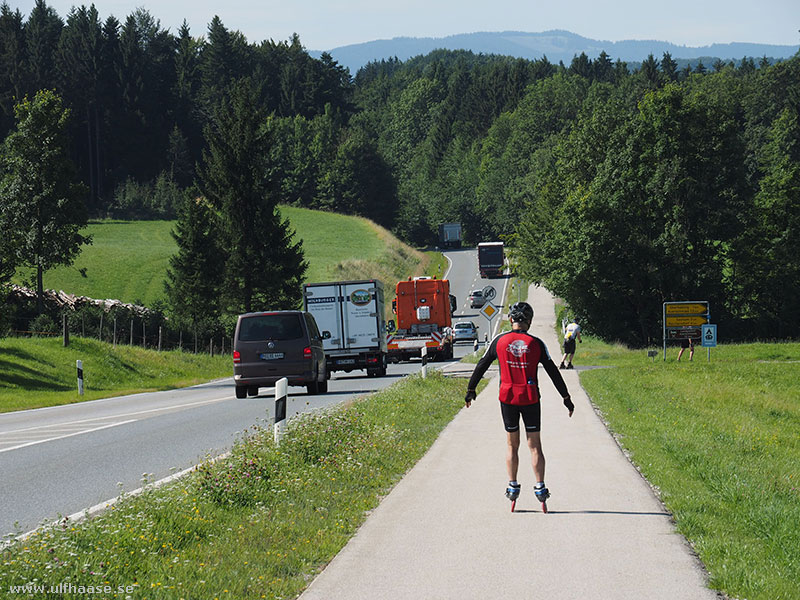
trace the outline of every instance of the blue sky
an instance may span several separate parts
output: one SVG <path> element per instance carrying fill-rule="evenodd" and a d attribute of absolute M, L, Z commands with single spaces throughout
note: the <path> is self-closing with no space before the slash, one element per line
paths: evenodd
<path fill-rule="evenodd" d="M 307 50 L 326 50 L 349 44 L 396 37 L 441 37 L 462 33 L 511 30 L 531 32 L 562 29 L 593 39 L 616 41 L 632 39 L 665 41 L 690 46 L 705 46 L 713 43 L 748 42 L 790 45 L 800 45 L 800 0 L 676 0 L 655 2 L 644 0 L 572 0 L 568 2 L 532 0 L 364 0 L 340 0 L 333 2 L 321 0 L 161 0 L 157 2 L 118 0 L 97 0 L 95 4 L 103 20 L 112 14 L 121 21 L 137 7 L 144 7 L 167 28 L 175 32 L 185 17 L 195 36 L 205 35 L 209 22 L 216 13 L 229 29 L 240 30 L 252 43 L 267 39 L 283 42 L 296 32 Z M 64 19 L 75 2 L 69 0 L 51 0 L 47 3 Z M 19 9 L 27 18 L 35 0 L 5 0 L 14 9 Z"/>

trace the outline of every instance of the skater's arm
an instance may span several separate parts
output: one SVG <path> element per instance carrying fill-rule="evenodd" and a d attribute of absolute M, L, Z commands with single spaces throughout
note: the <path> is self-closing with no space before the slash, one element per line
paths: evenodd
<path fill-rule="evenodd" d="M 467 394 L 465 398 L 466 405 L 468 408 L 476 396 L 476 388 L 481 379 L 492 363 L 497 357 L 496 349 L 497 337 L 492 342 L 484 355 L 477 364 L 469 380 Z"/>
<path fill-rule="evenodd" d="M 558 368 L 549 356 L 541 361 L 547 373 L 553 382 L 560 395 L 564 398 L 569 396 L 568 390 L 561 374 Z"/>

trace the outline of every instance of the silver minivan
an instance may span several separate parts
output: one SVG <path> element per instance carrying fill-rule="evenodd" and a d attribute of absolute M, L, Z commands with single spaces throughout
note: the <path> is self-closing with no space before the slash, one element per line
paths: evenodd
<path fill-rule="evenodd" d="M 328 376 L 322 339 L 331 336 L 329 332 L 320 332 L 313 316 L 307 312 L 295 310 L 248 313 L 238 316 L 233 346 L 234 380 L 237 399 L 258 395 L 259 387 L 272 387 L 280 378 L 287 377 L 289 385 L 306 386 L 309 394 L 326 393 Z"/>

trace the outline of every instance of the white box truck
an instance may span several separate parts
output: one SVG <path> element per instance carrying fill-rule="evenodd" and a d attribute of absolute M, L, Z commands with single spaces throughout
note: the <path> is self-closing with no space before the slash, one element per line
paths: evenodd
<path fill-rule="evenodd" d="M 387 375 L 387 331 L 385 317 L 384 286 L 380 280 L 364 280 L 304 284 L 304 309 L 313 315 L 320 330 L 330 331 L 331 337 L 323 341 L 328 373 L 338 370 L 348 372 L 357 369 L 364 369 L 370 377 Z"/>

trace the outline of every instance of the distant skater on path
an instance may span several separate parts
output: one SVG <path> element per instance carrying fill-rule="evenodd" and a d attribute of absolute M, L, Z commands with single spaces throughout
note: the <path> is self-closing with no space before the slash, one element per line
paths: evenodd
<path fill-rule="evenodd" d="M 538 364 L 541 363 L 556 387 L 571 418 L 574 408 L 567 387 L 557 367 L 551 358 L 543 341 L 527 332 L 533 319 L 533 309 L 527 302 L 517 302 L 510 308 L 509 315 L 513 330 L 497 335 L 475 368 L 469 381 L 465 401 L 467 409 L 476 398 L 476 388 L 480 380 L 494 360 L 498 360 L 500 368 L 500 384 L 499 397 L 502 416 L 507 436 L 508 449 L 506 462 L 509 480 L 505 495 L 512 501 L 512 511 L 521 487 L 517 480 L 519 461 L 518 453 L 520 442 L 519 420 L 521 416 L 525 426 L 528 446 L 530 450 L 533 470 L 537 481 L 534 491 L 546 512 L 545 500 L 551 495 L 545 485 L 545 459 L 542 449 L 540 435 L 541 420 L 540 393 L 538 382 Z"/>
<path fill-rule="evenodd" d="M 576 340 L 582 344 L 581 332 L 581 328 L 576 317 L 565 329 L 564 334 L 564 353 L 558 369 L 573 369 L 572 360 L 574 356 L 576 348 Z"/>

